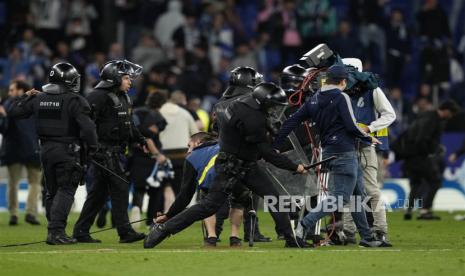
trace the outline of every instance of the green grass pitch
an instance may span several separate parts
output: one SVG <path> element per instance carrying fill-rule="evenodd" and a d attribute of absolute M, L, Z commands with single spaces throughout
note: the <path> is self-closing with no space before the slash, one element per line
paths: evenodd
<path fill-rule="evenodd" d="M 183 232 L 169 238 L 157 248 L 148 250 L 142 248 L 142 242 L 131 244 L 119 244 L 117 234 L 113 229 L 93 236 L 103 240 L 103 244 L 91 245 L 81 244 L 69 246 L 49 246 L 45 244 L 6 248 L 0 248 L 0 275 L 165 275 L 320 275 L 465 275 L 465 222 L 453 221 L 453 214 L 439 213 L 442 217 L 442 221 L 403 221 L 401 212 L 388 213 L 390 228 L 390 239 L 395 247 L 368 249 L 355 246 L 336 246 L 302 250 L 296 249 L 284 249 L 282 240 L 269 243 L 257 243 L 251 249 L 245 243 L 242 248 L 230 249 L 228 244 L 229 224 L 225 225 L 225 232 L 218 247 L 214 249 L 203 249 L 200 224 L 196 223 Z M 0 245 L 26 242 L 45 239 L 46 233 L 45 225 L 36 227 L 25 224 L 21 216 L 20 225 L 13 227 L 8 226 L 8 213 L 0 213 Z M 262 232 L 274 237 L 274 227 L 269 214 L 260 214 Z M 69 220 L 72 227 L 77 217 L 74 213 Z"/>

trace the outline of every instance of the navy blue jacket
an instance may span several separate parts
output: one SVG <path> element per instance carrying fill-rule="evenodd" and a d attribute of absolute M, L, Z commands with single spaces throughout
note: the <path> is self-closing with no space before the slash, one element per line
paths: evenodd
<path fill-rule="evenodd" d="M 38 138 L 36 132 L 36 130 L 34 118 L 19 119 L 13 118 L 9 118 L 7 115 L 1 127 L 1 131 L 3 135 L 3 143 L 0 151 L 1 161 L 1 165 L 10 165 L 15 163 L 40 165 Z M 8 99 L 4 104 L 7 114 L 10 110 L 12 105 L 12 100 Z"/>
<path fill-rule="evenodd" d="M 219 150 L 219 146 L 217 142 L 207 142 L 195 148 L 186 158 L 184 162 L 182 182 L 180 191 L 177 195 L 175 200 L 166 214 L 169 218 L 173 217 L 185 209 L 185 207 L 189 204 L 197 189 L 198 188 L 207 191 L 211 186 L 216 175 L 214 166 Z"/>
<path fill-rule="evenodd" d="M 351 101 L 348 95 L 342 92 L 338 89 L 330 89 L 332 90 L 319 91 L 304 104 L 300 109 L 284 122 L 275 140 L 274 147 L 279 148 L 291 131 L 298 127 L 304 121 L 311 120 L 318 129 L 321 137 L 321 145 L 325 151 L 334 152 L 345 152 L 355 150 L 356 142 L 357 139 L 371 143 L 371 138 L 357 126 L 352 108 Z"/>

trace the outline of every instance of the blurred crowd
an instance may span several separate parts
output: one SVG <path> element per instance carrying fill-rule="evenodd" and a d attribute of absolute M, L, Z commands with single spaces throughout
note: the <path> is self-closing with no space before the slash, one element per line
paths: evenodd
<path fill-rule="evenodd" d="M 80 71 L 83 78 L 83 94 L 87 93 L 99 78 L 99 70 L 107 60 L 125 58 L 144 66 L 144 74 L 133 87 L 131 95 L 136 106 L 143 106 L 148 95 L 163 90 L 170 94 L 175 92 L 186 96 L 185 105 L 195 112 L 201 110 L 208 113 L 227 85 L 230 69 L 239 66 L 251 66 L 264 74 L 266 80 L 277 82 L 283 67 L 297 62 L 301 55 L 320 43 L 325 43 L 343 57 L 357 57 L 363 61 L 364 69 L 379 74 L 383 87 L 396 111 L 398 118 L 391 134 L 399 133 L 418 112 L 430 110 L 445 98 L 451 98 L 465 106 L 465 84 L 464 73 L 465 37 L 464 32 L 465 4 L 460 0 L 349 0 L 229 0 L 225 1 L 205 0 L 120 0 L 116 1 L 68 0 L 3 0 L 1 4 L 0 32 L 4 38 L 0 53 L 0 87 L 3 97 L 12 79 L 24 79 L 38 89 L 45 83 L 50 65 L 60 61 L 70 62 Z"/>

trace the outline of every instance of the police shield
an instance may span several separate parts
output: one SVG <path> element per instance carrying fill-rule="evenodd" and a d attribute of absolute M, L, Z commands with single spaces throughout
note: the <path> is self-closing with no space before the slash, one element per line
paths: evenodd
<path fill-rule="evenodd" d="M 270 163 L 260 160 L 259 164 L 267 174 L 272 181 L 280 195 L 289 197 L 289 201 L 291 204 L 290 208 L 302 207 L 309 198 L 318 194 L 318 179 L 315 170 L 310 170 L 308 174 L 304 175 L 297 174 L 294 172 L 278 168 Z M 298 138 L 295 132 L 292 132 L 288 137 L 287 145 L 282 153 L 295 163 L 302 164 L 309 164 L 319 161 L 312 157 L 312 152 L 314 145 L 311 145 L 309 141 Z M 283 111 L 281 114 L 269 117 L 273 125 L 280 125 L 287 119 Z M 291 210 L 289 211 L 298 211 L 298 209 Z M 292 205 L 297 202 L 297 206 Z"/>

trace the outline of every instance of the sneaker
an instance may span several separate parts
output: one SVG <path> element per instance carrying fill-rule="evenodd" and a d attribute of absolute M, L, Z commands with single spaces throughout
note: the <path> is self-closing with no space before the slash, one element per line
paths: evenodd
<path fill-rule="evenodd" d="M 298 237 L 295 237 L 295 239 L 293 238 L 287 239 L 285 243 L 285 247 L 288 248 L 309 248 L 313 246 L 311 245 L 304 240 Z"/>
<path fill-rule="evenodd" d="M 73 237 L 78 241 L 76 242 L 83 243 L 101 243 L 101 240 L 92 238 L 90 235 L 83 235 L 85 236 L 81 236 L 75 237 L 77 236 Z"/>
<path fill-rule="evenodd" d="M 138 206 L 134 206 L 131 210 L 130 219 L 131 222 L 140 221 L 141 219 L 141 211 L 139 207 Z M 137 222 L 132 224 L 135 229 L 139 229 L 141 224 L 141 222 Z"/>
<path fill-rule="evenodd" d="M 11 215 L 13 216 L 10 216 L 9 224 L 10 226 L 14 226 L 18 224 L 18 217 L 15 215 Z"/>
<path fill-rule="evenodd" d="M 26 214 L 25 219 L 26 222 L 32 225 L 40 225 L 40 223 L 35 216 L 34 216 L 30 214 Z"/>
<path fill-rule="evenodd" d="M 240 238 L 232 236 L 231 238 L 230 236 L 230 247 L 241 247 L 242 245 L 242 240 Z"/>
<path fill-rule="evenodd" d="M 427 212 L 429 213 L 420 214 L 417 218 L 417 220 L 439 220 L 442 219 L 438 216 L 433 215 L 432 212 Z"/>
<path fill-rule="evenodd" d="M 144 248 L 152 248 L 159 244 L 160 243 L 166 238 L 171 235 L 166 230 L 164 224 L 156 224 L 151 230 L 144 240 Z"/>
<path fill-rule="evenodd" d="M 285 240 L 285 236 L 281 234 L 277 235 L 277 240 Z"/>
<path fill-rule="evenodd" d="M 204 240 L 204 246 L 207 247 L 216 247 L 217 243 L 217 237 L 209 237 L 205 239 Z"/>
<path fill-rule="evenodd" d="M 379 231 L 375 231 L 374 234 L 375 239 L 384 243 L 384 246 L 382 247 L 392 247 L 392 245 L 389 241 L 386 233 Z"/>
<path fill-rule="evenodd" d="M 371 239 L 363 239 L 359 242 L 359 246 L 364 247 L 382 247 L 383 243 L 380 241 L 375 240 L 374 238 L 369 238 Z"/>
<path fill-rule="evenodd" d="M 60 233 L 56 234 L 49 233 L 47 237 L 46 243 L 50 245 L 65 245 L 76 244 L 77 242 L 77 240 L 68 236 L 64 233 Z"/>
<path fill-rule="evenodd" d="M 133 230 L 129 232 L 122 236 L 120 236 L 120 243 L 131 243 L 136 242 L 142 240 L 146 237 L 144 233 L 139 233 Z"/>

